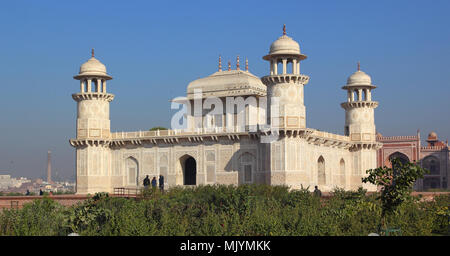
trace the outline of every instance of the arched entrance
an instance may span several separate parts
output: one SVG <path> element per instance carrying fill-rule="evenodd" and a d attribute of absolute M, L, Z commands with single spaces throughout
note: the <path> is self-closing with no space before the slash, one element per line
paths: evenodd
<path fill-rule="evenodd" d="M 411 161 L 409 159 L 405 154 L 399 152 L 395 152 L 388 156 L 388 157 L 385 161 L 385 166 L 389 167 L 390 169 L 392 166 L 392 160 L 396 158 L 399 159 L 402 164 L 405 164 Z"/>
<path fill-rule="evenodd" d="M 393 168 L 393 175 L 396 176 L 398 175 L 399 170 L 396 169 L 395 166 L 392 166 L 392 162 L 394 159 L 398 159 L 401 163 L 403 165 L 410 162 L 409 158 L 404 154 L 399 152 L 396 152 L 392 154 L 388 157 L 389 165 L 389 167 Z"/>
<path fill-rule="evenodd" d="M 396 152 L 394 153 L 389 156 L 389 161 L 391 161 L 396 158 L 399 159 L 402 164 L 405 164 L 411 161 L 409 159 L 405 154 L 398 152 Z"/>
<path fill-rule="evenodd" d="M 183 173 L 183 185 L 196 185 L 196 176 L 197 172 L 196 167 L 196 162 L 194 158 L 190 156 L 188 156 L 184 161 L 183 165 L 182 163 Z"/>

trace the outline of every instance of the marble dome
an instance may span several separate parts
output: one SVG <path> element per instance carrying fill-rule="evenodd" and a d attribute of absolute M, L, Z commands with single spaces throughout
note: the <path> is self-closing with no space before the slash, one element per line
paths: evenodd
<path fill-rule="evenodd" d="M 308 58 L 305 54 L 301 54 L 300 47 L 299 43 L 294 40 L 290 37 L 286 35 L 286 31 L 284 26 L 283 29 L 283 35 L 276 40 L 271 44 L 270 49 L 268 55 L 264 56 L 263 59 L 265 60 L 269 60 L 274 56 L 286 55 L 295 56 L 301 60 Z"/>
<path fill-rule="evenodd" d="M 107 74 L 106 66 L 97 59 L 94 56 L 93 51 L 92 53 L 92 57 L 87 61 L 80 66 L 79 74 L 73 77 L 76 79 L 80 79 L 82 77 L 101 77 L 106 79 L 107 80 L 112 79 L 112 77 L 111 76 Z"/>
<path fill-rule="evenodd" d="M 107 67 L 94 57 L 91 57 L 88 61 L 82 64 L 80 68 L 80 74 L 87 73 L 95 72 L 100 73 L 106 74 L 107 73 L 106 68 Z"/>
<path fill-rule="evenodd" d="M 225 97 L 229 96 L 250 95 L 255 95 L 266 96 L 266 87 L 257 76 L 254 75 L 247 71 L 237 70 L 231 70 L 229 71 L 219 71 L 207 77 L 201 78 L 190 82 L 187 88 L 187 98 L 194 98 L 194 90 L 201 90 L 204 96 Z"/>
<path fill-rule="evenodd" d="M 300 48 L 299 44 L 290 37 L 283 35 L 271 44 L 269 54 L 300 54 Z"/>
<path fill-rule="evenodd" d="M 347 80 L 347 86 L 358 85 L 366 85 L 370 86 L 371 84 L 371 77 L 364 72 L 359 70 L 358 70 L 350 76 Z"/>

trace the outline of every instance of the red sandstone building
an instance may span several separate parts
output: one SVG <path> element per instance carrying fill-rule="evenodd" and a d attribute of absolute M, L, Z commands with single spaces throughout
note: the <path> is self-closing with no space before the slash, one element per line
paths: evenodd
<path fill-rule="evenodd" d="M 435 132 L 431 132 L 426 140 L 427 144 L 426 146 L 421 146 L 420 133 L 418 130 L 416 136 L 401 136 L 385 137 L 378 133 L 377 136 L 377 141 L 383 143 L 383 147 L 377 151 L 377 163 L 379 167 L 384 166 L 390 166 L 390 160 L 394 158 L 400 158 L 402 161 L 417 162 L 424 168 L 428 169 L 429 173 L 425 174 L 424 178 L 417 181 L 415 185 L 415 189 L 421 191 L 432 189 L 447 189 L 447 184 L 450 173 L 450 148 L 448 145 L 448 141 L 444 142 L 438 140 L 438 136 Z"/>

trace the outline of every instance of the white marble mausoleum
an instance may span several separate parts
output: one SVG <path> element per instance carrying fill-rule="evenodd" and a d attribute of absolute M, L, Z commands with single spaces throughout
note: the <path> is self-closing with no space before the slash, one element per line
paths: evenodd
<path fill-rule="evenodd" d="M 341 106 L 345 112 L 344 135 L 333 134 L 307 127 L 304 93 L 310 78 L 301 72 L 301 62 L 307 58 L 300 50 L 299 44 L 287 35 L 284 28 L 283 35 L 272 43 L 268 53 L 262 58 L 269 63 L 268 75 L 260 78 L 250 73 L 247 65 L 241 70 L 238 58 L 236 69 L 223 69 L 220 60 L 218 72 L 188 83 L 186 97 L 178 97 L 173 103 L 184 104 L 187 113 L 181 115 L 186 122 L 184 128 L 153 131 L 111 132 L 109 112 L 109 106 L 115 96 L 107 91 L 106 82 L 112 79 L 105 67 L 94 55 L 80 67 L 80 72 L 73 78 L 80 81 L 80 91 L 71 96 L 77 103 L 77 121 L 76 138 L 70 139 L 70 143 L 76 150 L 76 189 L 78 194 L 101 192 L 113 192 L 114 188 L 140 188 L 146 175 L 153 177 L 164 176 L 165 187 L 211 184 L 233 184 L 260 183 L 274 185 L 287 185 L 294 189 L 318 186 L 321 191 L 329 191 L 335 188 L 356 189 L 361 186 L 371 191 L 377 190 L 375 186 L 362 183 L 361 178 L 366 175 L 364 171 L 377 167 L 377 150 L 383 145 L 376 140 L 374 110 L 379 103 L 372 100 L 372 90 L 377 87 L 371 83 L 371 77 L 359 69 L 348 78 L 341 94 L 336 87 L 336 95 L 341 95 L 343 100 Z M 195 106 L 203 106 L 199 111 Z"/>

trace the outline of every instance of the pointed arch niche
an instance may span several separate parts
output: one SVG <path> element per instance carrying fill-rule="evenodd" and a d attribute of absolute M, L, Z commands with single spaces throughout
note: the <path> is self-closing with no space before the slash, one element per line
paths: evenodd
<path fill-rule="evenodd" d="M 139 175 L 139 165 L 137 160 L 133 157 L 128 157 L 126 160 L 126 185 L 129 186 L 138 186 L 139 182 L 138 183 Z"/>
<path fill-rule="evenodd" d="M 325 185 L 326 183 L 325 165 L 325 161 L 322 155 L 318 159 L 317 163 L 318 175 L 318 185 Z"/>
<path fill-rule="evenodd" d="M 197 162 L 193 156 L 186 154 L 179 158 L 177 171 L 176 176 L 176 185 L 197 185 Z"/>
<path fill-rule="evenodd" d="M 341 187 L 345 189 L 346 184 L 345 167 L 345 162 L 343 158 L 341 158 L 339 166 L 340 166 L 339 172 L 340 176 L 340 183 Z"/>

